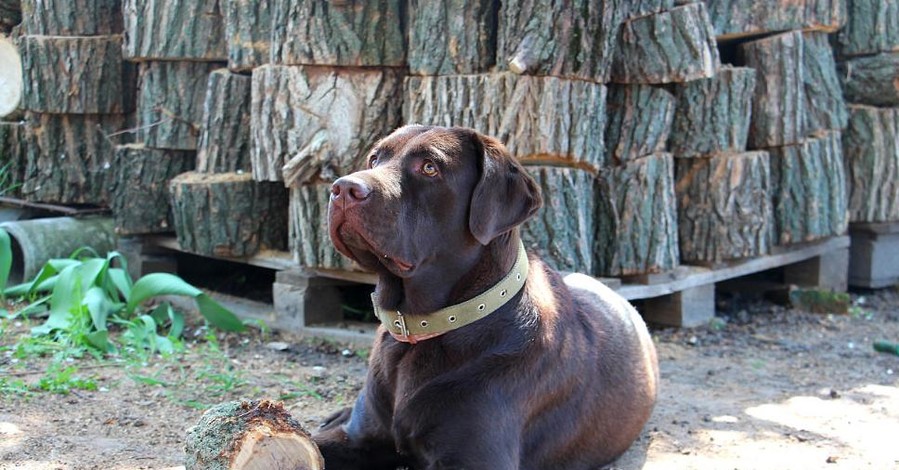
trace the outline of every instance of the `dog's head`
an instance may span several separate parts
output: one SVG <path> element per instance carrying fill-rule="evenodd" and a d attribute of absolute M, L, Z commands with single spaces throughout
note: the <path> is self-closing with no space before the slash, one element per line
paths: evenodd
<path fill-rule="evenodd" d="M 539 188 L 534 181 L 498 141 L 469 129 L 410 125 L 399 129 L 377 143 L 369 154 L 367 169 L 338 179 L 332 186 L 329 212 L 330 236 L 337 249 L 367 269 L 403 278 L 410 277 L 432 266 L 455 262 L 472 256 L 499 236 L 510 231 L 533 215 L 542 203 Z"/>

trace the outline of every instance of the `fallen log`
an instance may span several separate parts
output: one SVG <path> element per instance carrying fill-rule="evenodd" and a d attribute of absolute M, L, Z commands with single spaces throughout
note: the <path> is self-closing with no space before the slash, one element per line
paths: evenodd
<path fill-rule="evenodd" d="M 764 35 L 791 30 L 811 30 L 832 33 L 838 30 L 846 21 L 845 0 L 761 0 L 750 2 L 727 0 L 705 0 L 718 41 Z"/>
<path fill-rule="evenodd" d="M 675 97 L 663 88 L 646 85 L 613 85 L 609 86 L 606 110 L 608 121 L 605 131 L 605 145 L 612 164 L 617 164 L 664 150 L 670 133 L 675 107 Z"/>
<path fill-rule="evenodd" d="M 347 271 L 363 271 L 360 267 L 337 251 L 330 239 L 328 224 L 328 208 L 331 191 L 331 183 L 316 183 L 290 187 L 290 225 L 289 248 L 298 264 L 302 266 Z"/>
<path fill-rule="evenodd" d="M 248 72 L 254 68 L 271 62 L 271 42 L 273 10 L 270 1 L 244 0 L 227 0 L 225 4 L 224 18 L 225 22 L 225 34 L 228 56 L 228 68 L 233 71 Z"/>
<path fill-rule="evenodd" d="M 495 32 L 497 17 L 496 2 L 489 0 L 412 0 L 408 6 L 408 61 L 410 73 L 414 75 L 443 75 L 485 73 L 494 65 L 496 56 Z"/>
<path fill-rule="evenodd" d="M 18 47 L 14 42 L 4 37 L 0 36 L 0 81 L 3 85 L 0 89 L 0 118 L 6 117 L 16 113 L 20 108 L 24 86 L 22 62 Z"/>
<path fill-rule="evenodd" d="M 124 17 L 125 39 L 123 53 L 126 58 L 133 61 L 164 60 L 213 61 L 227 61 L 227 49 L 224 33 L 224 18 L 219 7 L 219 0 L 121 0 Z"/>
<path fill-rule="evenodd" d="M 803 37 L 803 53 L 802 72 L 806 110 L 804 114 L 805 122 L 804 127 L 807 134 L 811 136 L 822 135 L 834 130 L 842 130 L 846 125 L 848 116 L 844 99 L 837 72 L 837 68 L 827 34 L 822 32 L 804 32 Z"/>
<path fill-rule="evenodd" d="M 899 52 L 893 53 L 883 53 L 871 56 L 853 58 L 839 64 L 838 69 L 844 97 L 847 102 L 885 107 L 899 107 Z"/>
<path fill-rule="evenodd" d="M 893 1 L 871 0 L 848 0 L 846 2 L 848 12 L 846 24 L 839 32 L 837 36 L 838 52 L 842 57 L 872 54 L 882 52 L 899 52 L 899 3 Z"/>
<path fill-rule="evenodd" d="M 860 105 L 849 105 L 849 123 L 843 134 L 843 149 L 848 185 L 850 222 L 886 222 L 899 221 L 899 108 L 878 108 Z"/>
<path fill-rule="evenodd" d="M 21 4 L 24 33 L 28 35 L 57 36 L 97 36 L 121 34 L 123 30 L 123 22 L 121 4 L 121 0 L 22 0 Z"/>
<path fill-rule="evenodd" d="M 212 72 L 209 76 L 197 153 L 197 171 L 219 173 L 251 170 L 250 153 L 251 144 L 250 119 L 251 84 L 252 80 L 250 76 L 235 74 L 226 69 L 219 69 Z"/>

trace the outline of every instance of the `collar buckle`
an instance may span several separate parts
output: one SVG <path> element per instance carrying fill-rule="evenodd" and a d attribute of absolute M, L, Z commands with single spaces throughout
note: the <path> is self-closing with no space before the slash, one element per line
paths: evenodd
<path fill-rule="evenodd" d="M 409 332 L 407 327 L 404 315 L 400 311 L 396 311 L 397 315 L 397 319 L 394 322 L 394 326 L 400 329 L 402 336 L 406 338 L 410 337 Z"/>

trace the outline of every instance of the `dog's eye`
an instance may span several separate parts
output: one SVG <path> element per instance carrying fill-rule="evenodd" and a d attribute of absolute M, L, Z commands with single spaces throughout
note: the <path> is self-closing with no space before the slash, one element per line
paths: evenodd
<path fill-rule="evenodd" d="M 425 175 L 429 177 L 433 177 L 437 175 L 438 171 L 437 165 L 430 160 L 426 160 L 423 164 L 421 168 L 421 172 Z"/>
<path fill-rule="evenodd" d="M 368 164 L 368 168 L 371 169 L 375 167 L 377 163 L 378 159 L 377 155 L 372 155 L 369 159 Z"/>

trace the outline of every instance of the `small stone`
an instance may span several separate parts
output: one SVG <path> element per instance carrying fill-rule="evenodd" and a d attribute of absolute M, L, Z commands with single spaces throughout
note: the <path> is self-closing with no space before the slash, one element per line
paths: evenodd
<path fill-rule="evenodd" d="M 310 375 L 317 378 L 324 378 L 328 376 L 328 369 L 322 366 L 315 366 L 311 368 L 311 373 Z"/>
<path fill-rule="evenodd" d="M 830 464 L 832 464 L 837 463 L 839 458 L 836 456 L 828 456 L 826 462 Z"/>
<path fill-rule="evenodd" d="M 834 390 L 835 389 L 830 389 L 829 394 L 830 398 L 833 399 L 837 399 L 841 396 L 838 391 Z"/>
<path fill-rule="evenodd" d="M 354 356 L 355 354 L 352 350 L 348 349 L 344 349 L 341 351 L 341 355 L 344 357 L 348 358 Z"/>
<path fill-rule="evenodd" d="M 270 342 L 266 344 L 266 348 L 277 351 L 286 351 L 290 350 L 290 344 L 283 342 Z"/>
<path fill-rule="evenodd" d="M 691 346 L 694 346 L 698 344 L 698 339 L 695 335 L 693 336 L 692 336 L 687 340 L 687 344 Z"/>

